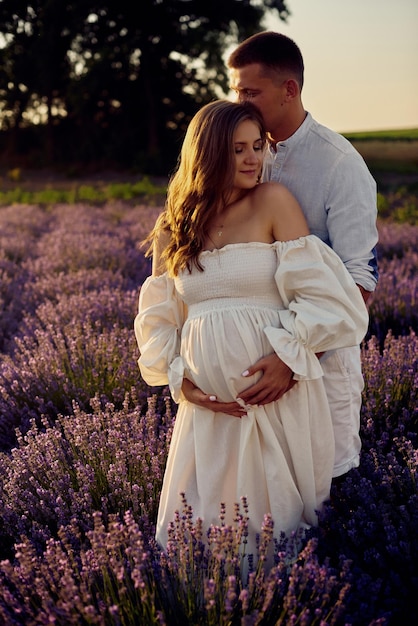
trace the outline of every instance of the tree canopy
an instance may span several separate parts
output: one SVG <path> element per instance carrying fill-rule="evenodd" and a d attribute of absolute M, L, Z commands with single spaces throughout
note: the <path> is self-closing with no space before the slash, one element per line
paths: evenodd
<path fill-rule="evenodd" d="M 152 173 L 165 172 L 172 163 L 189 120 L 200 106 L 228 92 L 228 79 L 223 57 L 227 48 L 248 36 L 263 29 L 262 21 L 268 11 L 285 20 L 290 13 L 283 0 L 118 0 L 0 0 L 0 146 L 3 161 L 27 164 L 86 164 L 128 166 Z"/>

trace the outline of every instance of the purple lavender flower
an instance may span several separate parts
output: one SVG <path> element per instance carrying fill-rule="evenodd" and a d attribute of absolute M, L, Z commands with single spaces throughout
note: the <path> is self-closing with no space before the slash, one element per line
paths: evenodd
<path fill-rule="evenodd" d="M 276 537 L 268 515 L 260 531 L 259 554 L 247 555 L 248 502 L 237 503 L 233 527 L 226 525 L 221 502 L 219 524 L 202 538 L 202 520 L 195 519 L 184 494 L 183 507 L 171 524 L 167 551 L 161 551 L 154 538 L 158 501 L 176 410 L 165 389 L 151 389 L 140 379 L 132 327 L 140 285 L 151 269 L 139 245 L 161 209 L 114 202 L 100 207 L 80 204 L 58 205 L 47 211 L 31 206 L 0 207 L 0 447 L 0 584 L 0 620 L 7 624 L 78 623 L 217 624 L 355 624 L 359 626 L 410 622 L 418 617 L 412 587 L 418 588 L 417 553 L 418 506 L 417 399 L 417 315 L 416 311 L 418 226 L 379 221 L 380 282 L 370 301 L 371 326 L 361 351 L 365 381 L 361 430 L 363 445 L 360 468 L 351 471 L 321 514 L 321 526 L 304 536 Z M 244 558 L 249 578 L 241 576 Z"/>

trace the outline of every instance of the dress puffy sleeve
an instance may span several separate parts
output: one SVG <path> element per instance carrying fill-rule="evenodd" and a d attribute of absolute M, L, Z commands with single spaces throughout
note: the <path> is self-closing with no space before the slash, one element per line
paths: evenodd
<path fill-rule="evenodd" d="M 172 395 L 175 401 L 179 401 L 183 379 L 184 367 L 182 359 L 179 355 L 180 349 L 181 330 L 186 316 L 186 307 L 175 289 L 174 280 L 165 273 L 158 276 L 151 276 L 146 279 L 140 290 L 138 311 L 134 323 L 134 330 L 140 353 L 138 364 L 143 379 L 151 386 L 160 386 L 169 384 Z"/>
<path fill-rule="evenodd" d="M 322 368 L 315 354 L 321 352 L 360 344 L 367 331 L 369 319 L 367 309 L 360 291 L 339 257 L 333 250 L 313 234 L 293 241 L 285 242 L 277 242 L 278 266 L 275 276 L 276 284 L 285 307 L 279 311 L 282 328 L 265 327 L 264 331 L 275 352 L 293 370 L 295 380 L 320 378 L 323 374 Z"/>

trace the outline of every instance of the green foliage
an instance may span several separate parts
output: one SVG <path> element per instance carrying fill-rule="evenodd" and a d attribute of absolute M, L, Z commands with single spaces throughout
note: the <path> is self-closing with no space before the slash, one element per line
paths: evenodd
<path fill-rule="evenodd" d="M 148 177 L 144 177 L 140 180 L 133 183 L 111 183 L 105 186 L 83 185 L 74 185 L 68 189 L 55 189 L 48 187 L 44 189 L 36 191 L 31 191 L 25 190 L 20 187 L 4 191 L 0 191 L 0 206 L 5 206 L 13 204 L 33 204 L 37 205 L 72 204 L 79 202 L 98 204 L 111 200 L 119 199 L 124 200 L 133 200 L 141 197 L 150 201 L 154 199 L 163 197 L 166 192 L 166 187 L 162 185 L 156 185 Z"/>
<path fill-rule="evenodd" d="M 152 197 L 160 194 L 165 195 L 166 191 L 166 187 L 153 184 L 149 178 L 150 177 L 145 177 L 141 180 L 133 184 L 129 183 L 113 183 L 108 185 L 105 189 L 106 197 L 110 199 L 115 199 L 130 200 L 136 197 L 141 196 Z"/>

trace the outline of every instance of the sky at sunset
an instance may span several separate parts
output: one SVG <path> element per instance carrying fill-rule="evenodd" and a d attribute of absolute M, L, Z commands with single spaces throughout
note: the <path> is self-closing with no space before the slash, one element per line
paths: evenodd
<path fill-rule="evenodd" d="M 305 84 L 302 95 L 305 108 L 320 122 L 340 132 L 379 130 L 402 128 L 418 128 L 418 0 L 313 0 L 287 0 L 287 6 L 292 14 L 285 23 L 277 18 L 266 23 L 264 28 L 278 31 L 292 38 L 300 46 L 305 62 Z"/>

